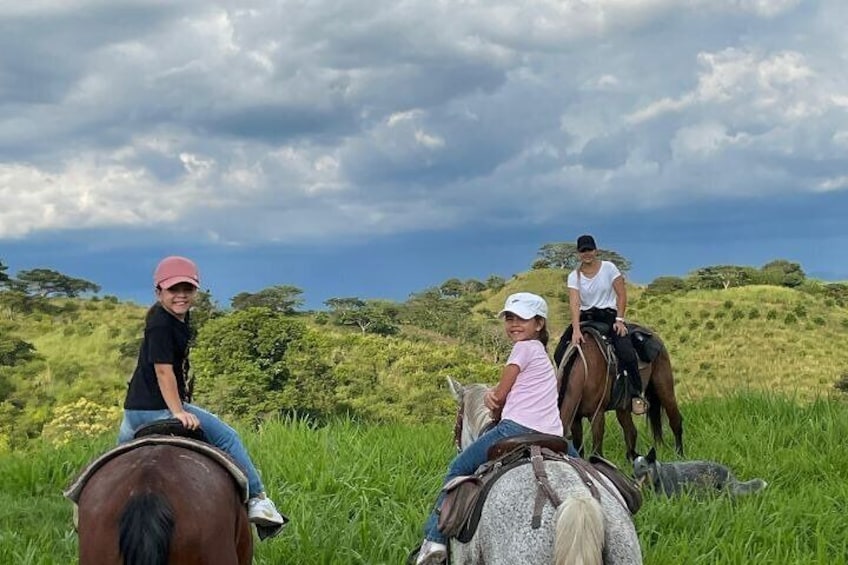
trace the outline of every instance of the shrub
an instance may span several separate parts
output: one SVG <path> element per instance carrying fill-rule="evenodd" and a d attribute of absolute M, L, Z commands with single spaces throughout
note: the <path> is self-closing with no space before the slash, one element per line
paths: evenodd
<path fill-rule="evenodd" d="M 766 320 L 773 320 L 777 319 L 778 315 L 778 313 L 775 309 L 771 309 L 767 312 L 766 316 Z"/>
<path fill-rule="evenodd" d="M 724 308 L 729 310 L 730 309 L 732 308 L 734 304 L 733 301 L 728 299 L 724 301 L 723 306 Z"/>
<path fill-rule="evenodd" d="M 760 314 L 758 308 L 754 307 L 749 311 L 748 316 L 748 318 L 752 320 L 755 319 L 759 318 Z"/>
<path fill-rule="evenodd" d="M 104 406 L 97 404 L 83 397 L 72 403 L 59 406 L 55 409 L 52 420 L 46 423 L 41 436 L 55 446 L 60 446 L 77 440 L 81 437 L 96 437 L 116 428 L 122 412 L 118 406 Z"/>
<path fill-rule="evenodd" d="M 716 329 L 716 325 L 714 321 L 712 320 L 708 320 L 705 324 L 704 328 L 708 330 L 712 330 Z"/>
<path fill-rule="evenodd" d="M 797 322 L 797 318 L 792 312 L 788 312 L 784 318 L 784 323 L 787 325 L 793 325 Z"/>

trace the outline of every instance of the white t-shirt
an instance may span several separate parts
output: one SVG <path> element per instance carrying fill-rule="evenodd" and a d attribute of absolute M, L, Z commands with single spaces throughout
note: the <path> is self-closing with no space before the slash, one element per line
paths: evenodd
<path fill-rule="evenodd" d="M 556 375 L 553 365 L 542 343 L 537 340 L 526 340 L 515 343 L 506 364 L 513 364 L 519 367 L 520 371 L 505 401 L 502 413 L 502 419 L 508 419 L 538 432 L 560 436 L 564 433 L 557 402 L 558 397 Z"/>
<path fill-rule="evenodd" d="M 618 277 L 623 276 L 615 264 L 609 261 L 602 261 L 599 271 L 592 277 L 588 277 L 580 273 L 578 287 L 578 269 L 568 274 L 567 284 L 569 288 L 578 289 L 580 297 L 580 310 L 586 310 L 593 307 L 602 309 L 607 308 L 617 309 L 616 294 L 612 284 Z"/>

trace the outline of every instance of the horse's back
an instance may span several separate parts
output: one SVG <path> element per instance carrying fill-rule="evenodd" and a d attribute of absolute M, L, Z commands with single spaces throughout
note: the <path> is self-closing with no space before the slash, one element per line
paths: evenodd
<path fill-rule="evenodd" d="M 175 525 L 171 542 L 170 563 L 240 563 L 237 555 L 252 554 L 252 535 L 244 506 L 234 480 L 226 469 L 205 455 L 175 445 L 144 445 L 106 462 L 88 481 L 79 498 L 79 521 L 80 563 L 123 563 L 119 555 L 118 542 L 121 519 L 130 502 L 140 496 L 154 494 L 168 506 L 173 515 Z M 192 548 L 190 554 L 183 548 Z"/>
<path fill-rule="evenodd" d="M 482 510 L 477 531 L 468 544 L 453 543 L 454 563 L 479 563 L 485 554 L 487 565 L 522 563 L 553 563 L 557 511 L 547 499 L 542 511 L 540 528 L 532 529 L 531 523 L 537 492 L 537 484 L 532 467 L 529 463 L 508 471 L 492 486 Z M 638 537 L 630 514 L 612 494 L 599 485 L 604 526 L 604 564 L 641 564 L 641 553 Z M 546 460 L 545 469 L 554 492 L 564 501 L 576 495 L 585 496 L 589 491 L 576 471 L 566 462 Z"/>

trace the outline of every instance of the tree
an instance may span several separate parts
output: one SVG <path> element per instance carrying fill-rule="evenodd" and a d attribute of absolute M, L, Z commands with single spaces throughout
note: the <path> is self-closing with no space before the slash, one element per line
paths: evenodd
<path fill-rule="evenodd" d="M 30 343 L 8 335 L 4 333 L 0 337 L 0 366 L 12 366 L 35 359 L 37 356 L 35 347 Z"/>
<path fill-rule="evenodd" d="M 500 276 L 496 275 L 490 275 L 487 279 L 485 283 L 486 287 L 491 290 L 497 291 L 501 289 L 505 286 L 506 282 L 504 278 Z"/>
<path fill-rule="evenodd" d="M 0 287 L 5 287 L 10 280 L 10 277 L 6 273 L 8 266 L 3 263 L 1 258 L 0 261 Z"/>
<path fill-rule="evenodd" d="M 385 301 L 370 300 L 364 301 L 355 297 L 346 298 L 331 298 L 323 303 L 330 308 L 332 321 L 338 325 L 353 325 L 358 327 L 362 333 L 372 333 L 380 335 L 391 335 L 398 332 L 398 321 L 399 309 L 397 305 L 391 302 Z"/>
<path fill-rule="evenodd" d="M 70 277 L 54 270 L 48 269 L 21 270 L 17 276 L 17 281 L 27 294 L 43 297 L 55 296 L 76 297 L 87 292 L 96 293 L 100 291 L 100 285 L 82 279 Z"/>
<path fill-rule="evenodd" d="M 549 243 L 542 246 L 537 253 L 539 257 L 533 264 L 533 269 L 546 268 L 551 268 L 569 270 L 575 269 L 579 264 L 579 256 L 577 251 L 576 244 L 567 242 L 559 242 L 555 243 Z M 598 259 L 613 262 L 623 274 L 628 272 L 632 266 L 629 260 L 614 251 L 598 248 L 597 253 Z"/>
<path fill-rule="evenodd" d="M 196 334 L 203 325 L 209 320 L 222 314 L 222 312 L 217 303 L 212 297 L 211 293 L 207 290 L 199 290 L 195 299 L 191 314 L 191 322 Z"/>
<path fill-rule="evenodd" d="M 736 287 L 748 285 L 755 281 L 758 275 L 757 270 L 751 267 L 730 265 L 721 265 L 717 266 L 710 266 L 698 269 L 691 274 L 689 278 L 697 288 L 706 289 L 726 289 L 732 286 Z"/>
<path fill-rule="evenodd" d="M 677 291 L 686 290 L 688 285 L 685 280 L 679 277 L 671 276 L 659 276 L 646 286 L 645 293 L 647 295 L 655 295 L 666 294 Z"/>
<path fill-rule="evenodd" d="M 196 345 L 192 351 L 192 369 L 197 380 L 195 388 L 198 399 L 213 411 L 250 419 L 256 421 L 266 414 L 275 413 L 284 407 L 281 396 L 290 378 L 290 370 L 285 360 L 289 347 L 300 339 L 306 330 L 305 324 L 263 307 L 237 311 L 208 321 L 199 332 Z"/>
<path fill-rule="evenodd" d="M 300 296 L 303 292 L 301 289 L 290 285 L 277 285 L 262 290 L 256 293 L 252 293 L 242 292 L 232 298 L 231 303 L 233 309 L 237 311 L 255 307 L 267 308 L 274 312 L 289 314 L 294 313 L 297 308 L 303 305 L 304 301 Z"/>
<path fill-rule="evenodd" d="M 782 259 L 778 259 L 768 263 L 761 268 L 762 275 L 765 283 L 793 288 L 801 285 L 807 277 L 799 264 Z"/>
<path fill-rule="evenodd" d="M 443 297 L 457 298 L 463 295 L 465 291 L 465 287 L 461 280 L 457 278 L 452 278 L 442 283 L 439 289 Z"/>

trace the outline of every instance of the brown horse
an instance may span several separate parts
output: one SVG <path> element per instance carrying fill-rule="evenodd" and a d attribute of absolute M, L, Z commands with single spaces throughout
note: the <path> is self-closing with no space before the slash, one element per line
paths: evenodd
<path fill-rule="evenodd" d="M 605 428 L 604 414 L 608 409 L 612 392 L 613 376 L 610 376 L 607 360 L 594 334 L 586 331 L 581 349 L 585 362 L 585 366 L 579 354 L 572 365 L 568 375 L 563 379 L 564 392 L 560 409 L 566 435 L 570 429 L 573 446 L 583 454 L 583 434 L 582 419 L 586 418 L 591 422 L 593 454 L 603 455 L 603 439 Z M 679 455 L 683 456 L 682 419 L 675 396 L 673 374 L 668 352 L 664 346 L 653 362 L 646 365 L 640 362 L 642 386 L 649 404 L 647 415 L 655 443 L 663 443 L 662 432 L 662 410 L 666 413 L 675 441 L 675 449 Z M 636 450 L 637 431 L 627 401 L 627 408 L 615 408 L 616 416 L 623 429 L 627 456 L 631 462 L 638 454 Z"/>
<path fill-rule="evenodd" d="M 245 506 L 233 478 L 225 468 L 205 455 L 176 445 L 144 445 L 119 455 L 105 463 L 88 480 L 79 498 L 79 565 L 163 565 L 167 564 L 198 565 L 246 565 L 252 561 L 253 537 Z"/>

